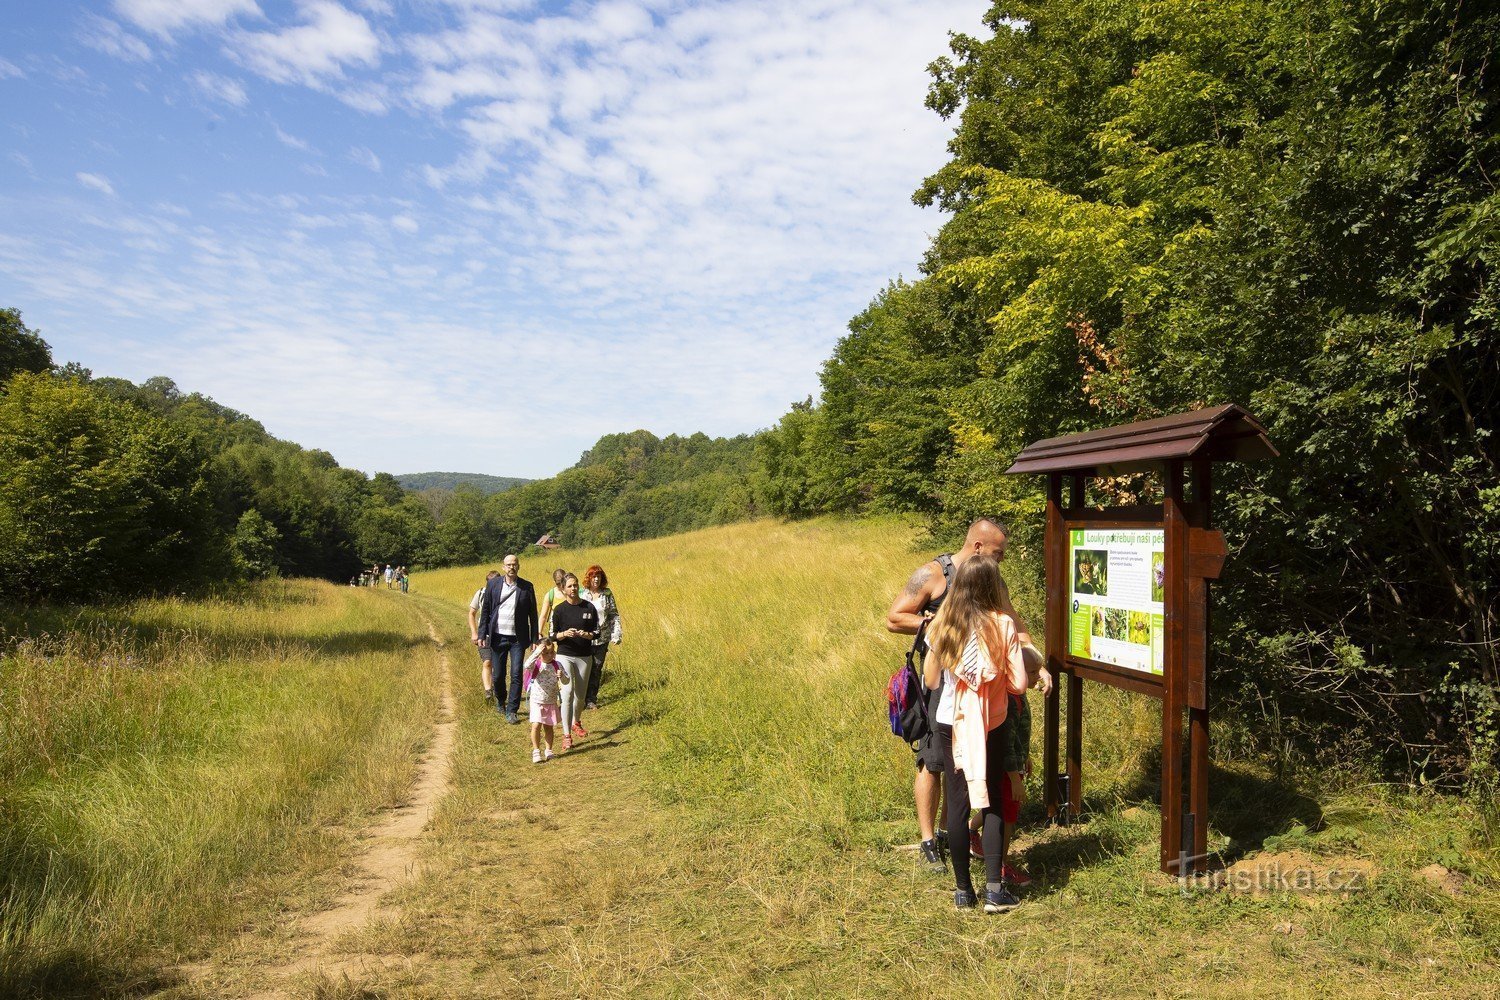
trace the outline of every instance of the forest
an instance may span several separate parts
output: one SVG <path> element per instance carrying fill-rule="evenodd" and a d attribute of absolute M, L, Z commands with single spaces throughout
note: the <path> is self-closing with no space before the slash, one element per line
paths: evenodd
<path fill-rule="evenodd" d="M 1500 16 L 1494 5 L 1411 2 L 1231 2 L 1199 5 L 1069 0 L 992 5 L 985 37 L 954 35 L 951 55 L 934 62 L 927 106 L 955 125 L 947 162 L 916 189 L 915 200 L 948 213 L 914 281 L 892 281 L 852 323 L 823 369 L 821 399 L 794 406 L 762 442 L 768 498 L 777 514 L 917 510 L 946 534 L 979 513 L 1007 520 L 1022 551 L 1041 538 L 1042 483 L 1002 475 L 1021 446 L 1040 438 L 1232 401 L 1265 422 L 1283 457 L 1270 465 L 1223 468 L 1218 520 L 1231 541 L 1230 573 L 1215 587 L 1215 709 L 1257 717 L 1268 748 L 1317 745 L 1319 754 L 1381 760 L 1388 769 L 1434 781 L 1496 772 L 1500 685 L 1500 482 L 1493 435 L 1500 398 L 1495 269 L 1500 260 L 1500 150 L 1493 57 Z M 1129 503 L 1151 485 L 1129 479 L 1090 500 Z"/>

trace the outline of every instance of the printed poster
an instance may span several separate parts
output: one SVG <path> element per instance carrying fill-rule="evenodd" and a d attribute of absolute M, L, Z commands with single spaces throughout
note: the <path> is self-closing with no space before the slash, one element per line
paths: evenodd
<path fill-rule="evenodd" d="M 1164 653 L 1164 531 L 1160 529 L 1076 529 L 1069 531 L 1070 609 L 1068 647 L 1070 655 L 1156 675 L 1163 675 Z"/>

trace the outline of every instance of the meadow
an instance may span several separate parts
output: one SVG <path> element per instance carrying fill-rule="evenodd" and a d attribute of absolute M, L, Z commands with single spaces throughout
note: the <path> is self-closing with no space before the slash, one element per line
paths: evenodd
<path fill-rule="evenodd" d="M 356 833 L 374 809 L 404 797 L 417 751 L 430 734 L 438 680 L 424 623 L 394 595 L 307 581 L 265 583 L 229 598 L 148 600 L 97 608 L 0 612 L 0 981 L 0 996 L 135 995 L 172 980 L 171 967 L 238 929 L 285 908 L 317 906 L 331 895 Z"/>
<path fill-rule="evenodd" d="M 510 916 L 531 931 L 490 961 L 455 948 L 451 961 L 402 981 L 401 991 L 430 996 L 536 992 L 540 995 L 946 995 L 979 990 L 995 995 L 1492 995 L 1500 944 L 1494 816 L 1482 803 L 1378 785 L 1316 762 L 1299 768 L 1235 753 L 1235 726 L 1226 724 L 1213 778 L 1211 846 L 1230 862 L 1217 883 L 1182 884 L 1156 870 L 1159 703 L 1091 685 L 1085 706 L 1085 822 L 1043 830 L 1033 781 L 1019 860 L 1037 878 L 1015 913 L 991 919 L 953 912 L 951 878 L 920 871 L 912 853 L 911 754 L 887 729 L 883 688 L 906 643 L 881 627 L 885 607 L 926 552 L 903 522 L 819 520 L 789 524 L 758 522 L 599 549 L 523 555 L 522 574 L 542 585 L 553 567 L 605 566 L 622 608 L 626 640 L 608 661 L 598 726 L 608 751 L 558 765 L 571 781 L 520 766 L 520 743 L 481 712 L 470 738 L 469 776 L 509 786 L 495 796 L 455 797 L 447 821 L 457 830 L 501 824 L 496 837 L 583 837 L 593 845 L 550 863 L 551 884 L 507 868 L 504 883 L 443 866 L 410 896 L 413 906 L 446 915 L 433 929 L 461 918 L 435 887 L 461 879 L 515 901 Z M 413 583 L 426 596 L 466 604 L 485 567 L 420 574 Z M 1040 623 L 1038 594 L 1017 594 L 1021 613 Z M 1300 888 L 1274 873 L 1303 872 L 1320 883 Z"/>
<path fill-rule="evenodd" d="M 953 911 L 951 878 L 919 869 L 911 845 L 911 754 L 886 728 L 883 686 L 905 646 L 880 625 L 887 602 L 928 553 L 904 521 L 818 521 L 757 522 L 605 548 L 522 554 L 522 574 L 542 586 L 554 566 L 604 565 L 623 609 L 624 643 L 611 654 L 591 735 L 556 762 L 531 765 L 524 726 L 507 726 L 482 696 L 464 610 L 486 566 L 415 574 L 409 597 L 303 583 L 273 584 L 248 603 L 147 602 L 99 629 L 135 629 L 127 646 L 161 658 L 144 668 L 108 666 L 92 683 L 137 684 L 107 712 L 60 680 L 44 690 L 78 716 L 65 738 L 28 721 L 24 745 L 47 745 L 46 754 L 6 751 L 6 803 L 22 788 L 38 817 L 20 842 L 18 810 L 6 805 L 7 859 L 17 843 L 65 845 L 79 857 L 69 890 L 33 893 L 31 918 L 6 922 L 7 970 L 66 969 L 67 948 L 137 970 L 132 989 L 178 1000 L 224 996 L 403 997 L 774 995 L 1223 996 L 1494 996 L 1500 945 L 1494 817 L 1481 801 L 1377 784 L 1325 762 L 1296 767 L 1238 752 L 1232 724 L 1214 761 L 1211 846 L 1228 861 L 1217 882 L 1180 883 L 1156 870 L 1156 702 L 1091 687 L 1085 713 L 1086 807 L 1082 823 L 1044 829 L 1034 802 L 1024 812 L 1018 859 L 1036 878 L 1016 912 L 995 918 Z M 450 658 L 458 703 L 450 789 L 429 822 L 411 878 L 389 895 L 389 912 L 333 942 L 338 964 L 275 981 L 265 972 L 288 947 L 287 915 L 327 907 L 356 830 L 379 805 L 399 798 L 437 703 L 424 620 L 433 622 Z M 147 940 L 91 945 L 85 928 L 139 919 L 152 931 Z M 35 680 L 46 664 L 34 647 L 6 660 L 7 707 L 18 690 L 15 662 Z M 171 955 L 198 956 L 204 972 L 188 977 L 159 974 Z M 101 726 L 117 734 L 102 758 L 87 746 Z M 89 771 L 114 775 L 95 805 Z M 128 890 L 111 891 L 112 873 L 139 870 Z M 102 831 L 116 847 L 86 854 L 83 845 Z M 1036 594 L 1018 594 L 1022 612 L 1037 620 Z M 252 801 L 233 817 L 218 810 L 244 796 Z M 289 728 L 300 737 L 259 747 Z M 125 844 L 134 862 L 110 859 Z"/>

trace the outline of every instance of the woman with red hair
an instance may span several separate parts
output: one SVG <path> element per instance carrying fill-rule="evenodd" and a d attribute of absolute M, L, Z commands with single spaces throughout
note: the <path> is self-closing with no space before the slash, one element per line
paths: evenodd
<path fill-rule="evenodd" d="M 599 612 L 600 626 L 594 642 L 586 696 L 586 709 L 596 709 L 604 661 L 611 643 L 618 645 L 622 637 L 621 621 L 617 605 L 604 570 L 599 565 L 592 565 L 585 571 L 580 596 L 594 605 Z"/>

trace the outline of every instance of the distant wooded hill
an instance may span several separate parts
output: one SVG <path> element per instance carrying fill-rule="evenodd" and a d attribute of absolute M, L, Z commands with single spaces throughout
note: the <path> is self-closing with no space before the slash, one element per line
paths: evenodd
<path fill-rule="evenodd" d="M 453 490 L 461 486 L 469 487 L 486 496 L 512 489 L 526 484 L 532 480 L 521 478 L 459 472 L 425 472 L 410 474 L 400 474 L 395 477 L 405 489 L 419 491 L 432 489 Z"/>

